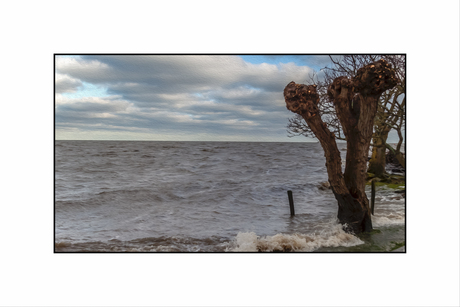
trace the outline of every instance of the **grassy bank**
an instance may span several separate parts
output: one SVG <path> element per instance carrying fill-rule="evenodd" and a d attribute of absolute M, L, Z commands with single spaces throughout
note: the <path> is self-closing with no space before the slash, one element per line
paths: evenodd
<path fill-rule="evenodd" d="M 383 186 L 392 189 L 405 189 L 405 176 L 399 175 L 390 174 L 386 174 L 382 177 L 377 177 L 373 174 L 371 173 L 367 173 L 367 181 L 366 185 L 371 185 L 371 182 L 374 181 L 376 187 Z"/>

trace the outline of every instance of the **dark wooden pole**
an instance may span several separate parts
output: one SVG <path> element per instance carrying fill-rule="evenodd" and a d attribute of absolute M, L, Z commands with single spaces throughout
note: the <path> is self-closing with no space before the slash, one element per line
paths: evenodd
<path fill-rule="evenodd" d="M 294 216 L 295 214 L 293 198 L 292 191 L 290 190 L 287 191 L 288 194 L 290 209 L 291 216 Z"/>
<path fill-rule="evenodd" d="M 374 211 L 375 197 L 375 183 L 373 179 L 371 182 L 371 211 L 372 215 L 374 215 Z"/>

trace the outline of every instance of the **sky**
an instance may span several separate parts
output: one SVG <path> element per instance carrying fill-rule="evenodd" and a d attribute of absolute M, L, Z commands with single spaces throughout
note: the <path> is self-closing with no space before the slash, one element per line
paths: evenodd
<path fill-rule="evenodd" d="M 304 142 L 317 140 L 301 136 L 288 138 L 286 124 L 295 115 L 286 109 L 283 93 L 284 87 L 290 82 L 305 83 L 314 71 L 318 72 L 331 63 L 328 55 L 79 55 L 55 55 L 55 136 L 57 140 L 142 140 L 165 141 L 251 141 L 274 142 Z"/>

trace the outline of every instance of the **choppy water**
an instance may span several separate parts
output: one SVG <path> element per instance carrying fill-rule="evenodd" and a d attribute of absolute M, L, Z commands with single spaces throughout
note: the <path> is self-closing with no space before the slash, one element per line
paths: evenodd
<path fill-rule="evenodd" d="M 389 251 L 405 240 L 405 201 L 400 194 L 381 188 L 377 190 L 375 215 L 373 219 L 374 228 L 379 230 L 375 234 L 358 237 L 344 233 L 336 221 L 337 203 L 331 191 L 318 189 L 321 182 L 327 181 L 324 153 L 319 143 L 249 143 L 227 142 L 141 142 L 119 141 L 55 141 L 55 251 L 120 252 L 201 252 L 252 251 L 314 251 L 318 252 L 367 251 Z M 291 218 L 286 190 L 293 190 L 296 216 Z"/>

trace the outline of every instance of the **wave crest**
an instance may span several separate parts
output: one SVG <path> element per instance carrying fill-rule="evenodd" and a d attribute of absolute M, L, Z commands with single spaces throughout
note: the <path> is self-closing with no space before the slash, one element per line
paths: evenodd
<path fill-rule="evenodd" d="M 330 230 L 324 231 L 317 234 L 308 234 L 310 235 L 295 233 L 297 234 L 277 234 L 273 236 L 268 236 L 262 237 L 258 236 L 253 232 L 242 232 L 238 233 L 231 247 L 229 247 L 227 251 L 240 252 L 311 252 L 323 247 L 353 246 L 363 244 L 365 243 L 354 235 L 344 232 L 341 225 L 333 225 Z"/>

